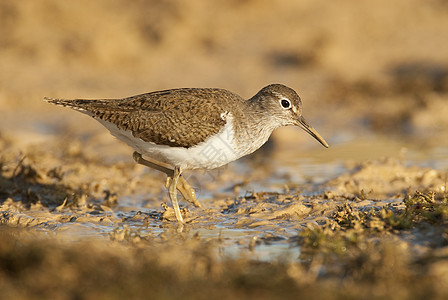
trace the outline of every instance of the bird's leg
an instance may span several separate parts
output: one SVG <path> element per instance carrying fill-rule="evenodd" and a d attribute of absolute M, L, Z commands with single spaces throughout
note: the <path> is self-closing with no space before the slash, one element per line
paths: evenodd
<path fill-rule="evenodd" d="M 168 191 L 169 189 L 169 194 L 176 217 L 178 223 L 183 224 L 183 220 L 177 199 L 177 190 L 176 185 L 177 187 L 178 180 L 181 174 L 181 171 L 179 167 L 175 167 L 173 176 Z"/>
<path fill-rule="evenodd" d="M 191 187 L 183 176 L 180 176 L 179 179 L 178 185 L 177 187 L 180 192 L 184 198 L 186 200 L 196 206 L 196 207 L 203 208 L 203 207 L 197 198 L 195 192 L 195 190 Z"/>
<path fill-rule="evenodd" d="M 174 173 L 174 170 L 171 169 L 162 165 L 160 162 L 156 163 L 155 161 L 150 161 L 143 158 L 141 154 L 135 151 L 133 154 L 133 159 L 139 164 L 155 169 L 164 173 L 168 175 L 166 176 L 172 177 Z"/>
<path fill-rule="evenodd" d="M 180 176 L 178 181 L 177 188 L 182 195 L 185 200 L 200 208 L 203 208 L 202 204 L 198 201 L 196 196 L 195 194 L 195 190 L 191 187 L 183 176 Z M 166 187 L 168 188 L 172 179 L 172 177 L 168 176 L 167 179 L 166 183 Z"/>
<path fill-rule="evenodd" d="M 169 192 L 170 199 L 172 203 L 175 212 L 176 218 L 180 224 L 183 224 L 183 220 L 177 199 L 177 184 L 181 175 L 181 171 L 179 167 L 177 167 L 173 170 L 160 164 L 144 159 L 140 153 L 134 151 L 133 156 L 134 160 L 138 163 L 155 169 L 165 173 L 168 177 L 170 179 L 170 183 L 167 187 Z"/>
<path fill-rule="evenodd" d="M 166 184 L 167 189 L 170 185 L 171 180 L 173 177 L 175 171 L 170 168 L 166 167 L 162 165 L 162 163 L 154 161 L 150 161 L 143 158 L 141 154 L 137 152 L 133 152 L 133 159 L 139 164 L 155 169 L 164 173 L 168 176 Z M 197 207 L 203 208 L 202 206 L 195 196 L 195 191 L 180 174 L 178 181 L 177 188 L 182 195 L 185 200 L 193 204 Z"/>

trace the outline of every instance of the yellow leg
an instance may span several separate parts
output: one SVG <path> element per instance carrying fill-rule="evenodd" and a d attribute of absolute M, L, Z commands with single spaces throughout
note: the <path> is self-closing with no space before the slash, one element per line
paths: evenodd
<path fill-rule="evenodd" d="M 138 163 L 165 173 L 168 177 L 166 185 L 167 189 L 170 185 L 171 179 L 174 175 L 174 171 L 168 167 L 163 166 L 161 162 L 154 161 L 150 161 L 143 158 L 141 154 L 137 152 L 134 152 L 133 155 L 134 160 Z M 178 181 L 178 183 L 176 187 L 182 195 L 185 200 L 193 204 L 197 207 L 203 208 L 202 206 L 195 196 L 195 191 L 180 174 Z"/>
<path fill-rule="evenodd" d="M 178 190 L 182 195 L 185 200 L 195 205 L 196 207 L 203 208 L 201 204 L 197 199 L 195 194 L 195 190 L 190 186 L 183 176 L 180 176 L 177 184 L 177 188 Z M 167 177 L 166 185 L 167 189 L 171 183 L 172 177 Z"/>
<path fill-rule="evenodd" d="M 175 167 L 174 172 L 169 189 L 169 194 L 176 217 L 178 223 L 183 224 L 183 220 L 177 199 L 177 188 L 176 188 L 181 172 L 180 168 L 179 167 Z"/>

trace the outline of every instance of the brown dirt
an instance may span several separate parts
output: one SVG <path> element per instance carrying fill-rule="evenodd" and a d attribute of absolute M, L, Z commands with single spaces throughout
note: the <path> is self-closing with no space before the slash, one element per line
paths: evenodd
<path fill-rule="evenodd" d="M 448 109 L 448 3 L 444 1 L 378 1 L 374 3 L 313 1 L 235 1 L 216 3 L 208 1 L 76 1 L 0 1 L 0 299 L 37 299 L 208 298 L 236 299 L 349 298 L 426 298 L 443 299 L 448 297 L 448 193 Z M 166 88 L 181 87 L 223 87 L 249 98 L 264 85 L 278 81 L 296 89 L 303 98 L 305 116 L 332 145 L 327 151 L 302 132 L 288 128 L 276 131 L 270 143 L 252 156 L 218 170 L 189 172 L 185 176 L 196 190 L 205 210 L 181 203 L 187 224 L 182 232 L 178 232 L 171 207 L 159 204 L 169 201 L 164 186 L 164 175 L 133 163 L 130 148 L 113 139 L 101 125 L 78 113 L 43 103 L 43 96 L 75 98 L 114 98 Z"/>

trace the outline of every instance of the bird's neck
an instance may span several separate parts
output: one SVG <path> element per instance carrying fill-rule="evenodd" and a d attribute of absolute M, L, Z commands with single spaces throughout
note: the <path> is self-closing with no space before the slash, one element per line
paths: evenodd
<path fill-rule="evenodd" d="M 270 118 L 269 111 L 265 108 L 261 106 L 259 102 L 258 102 L 251 99 L 245 102 L 244 113 L 243 111 L 244 117 L 242 118 L 233 119 L 233 126 L 236 134 L 235 137 L 238 144 L 246 146 L 242 149 L 245 155 L 252 153 L 261 147 L 269 138 L 271 134 L 276 127 Z M 244 119 L 244 124 L 238 122 Z"/>

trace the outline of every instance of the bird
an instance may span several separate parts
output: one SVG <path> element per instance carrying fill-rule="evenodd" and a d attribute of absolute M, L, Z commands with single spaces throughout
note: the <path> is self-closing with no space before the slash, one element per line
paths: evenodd
<path fill-rule="evenodd" d="M 274 130 L 284 126 L 298 126 L 328 149 L 329 145 L 305 119 L 302 113 L 302 100 L 293 89 L 281 84 L 271 84 L 264 87 L 249 99 L 244 99 L 235 93 L 219 88 L 181 88 L 157 91 L 119 99 L 62 99 L 44 97 L 45 101 L 57 105 L 71 108 L 92 117 L 109 130 L 111 134 L 134 149 L 133 158 L 137 163 L 166 173 L 168 193 L 179 225 L 185 224 L 176 198 L 178 190 L 184 199 L 201 208 L 201 203 L 197 200 L 194 190 L 182 176 L 182 171 L 200 169 L 214 169 L 252 153 L 265 144 Z"/>

